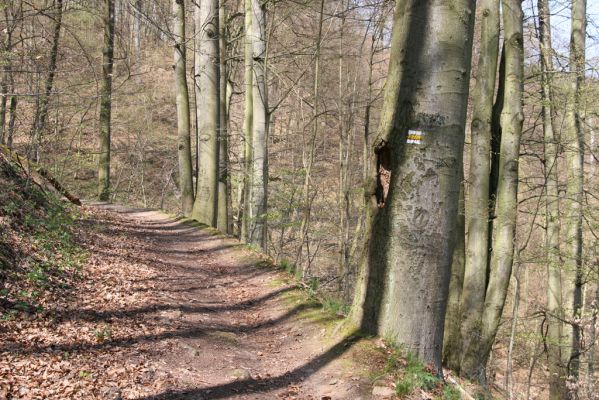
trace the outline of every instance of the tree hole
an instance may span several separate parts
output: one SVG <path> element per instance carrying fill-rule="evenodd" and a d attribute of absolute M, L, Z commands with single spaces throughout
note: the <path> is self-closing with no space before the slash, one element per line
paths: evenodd
<path fill-rule="evenodd" d="M 377 181 L 376 190 L 377 204 L 379 208 L 384 208 L 389 190 L 391 175 L 391 153 L 387 142 L 383 141 L 380 145 L 375 148 L 375 153 L 377 161 Z"/>

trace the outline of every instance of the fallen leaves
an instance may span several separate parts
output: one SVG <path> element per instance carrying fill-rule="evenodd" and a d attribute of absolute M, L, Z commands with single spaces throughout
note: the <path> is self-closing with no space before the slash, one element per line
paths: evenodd
<path fill-rule="evenodd" d="M 151 344 L 138 340 L 139 336 L 148 337 L 160 334 L 164 329 L 152 325 L 150 316 L 131 312 L 150 303 L 156 272 L 142 262 L 129 262 L 130 255 L 143 250 L 143 241 L 127 235 L 127 230 L 117 224 L 109 229 L 95 231 L 93 220 L 109 225 L 115 218 L 104 212 L 87 210 L 81 225 L 87 227 L 78 231 L 77 241 L 92 252 L 89 261 L 81 271 L 79 279 L 69 279 L 69 291 L 57 292 L 55 296 L 45 299 L 44 311 L 37 314 L 21 313 L 1 323 L 0 336 L 0 399 L 47 399 L 84 398 L 88 399 L 137 398 L 154 393 L 165 385 L 166 377 L 160 376 L 147 360 L 147 355 L 153 351 Z"/>

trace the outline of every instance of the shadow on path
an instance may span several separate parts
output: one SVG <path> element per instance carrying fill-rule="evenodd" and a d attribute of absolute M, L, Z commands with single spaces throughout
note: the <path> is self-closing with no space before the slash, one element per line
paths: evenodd
<path fill-rule="evenodd" d="M 158 395 L 140 398 L 137 400 L 162 400 L 185 399 L 219 399 L 246 394 L 251 394 L 269 392 L 304 380 L 349 350 L 360 338 L 354 333 L 347 336 L 324 353 L 319 355 L 311 360 L 295 369 L 276 377 L 260 379 L 249 378 L 228 383 L 201 388 L 176 391 L 167 391 Z"/>

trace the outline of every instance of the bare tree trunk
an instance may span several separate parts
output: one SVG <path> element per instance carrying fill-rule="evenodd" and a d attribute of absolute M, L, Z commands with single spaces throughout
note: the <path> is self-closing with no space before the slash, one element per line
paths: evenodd
<path fill-rule="evenodd" d="M 190 113 L 189 96 L 187 83 L 186 64 L 186 44 L 185 21 L 185 11 L 184 0 L 173 0 L 174 52 L 174 66 L 176 82 L 175 84 L 177 111 L 178 143 L 178 157 L 182 212 L 185 216 L 189 217 L 192 213 L 194 201 L 193 182 L 192 176 L 193 174 L 191 150 L 190 125 Z"/>
<path fill-rule="evenodd" d="M 591 322 L 589 338 L 590 347 L 587 356 L 587 377 L 590 387 L 596 387 L 597 379 L 595 376 L 595 354 L 597 347 L 597 328 L 599 309 L 599 270 L 596 270 L 595 273 L 597 281 L 595 283 L 595 293 L 591 304 L 592 310 Z"/>
<path fill-rule="evenodd" d="M 4 21 L 6 28 L 2 51 L 2 75 L 0 83 L 0 144 L 5 144 L 7 139 L 6 130 L 6 125 L 7 105 L 9 97 L 9 92 L 12 92 L 14 88 L 9 84 L 13 82 L 12 71 L 12 63 L 11 59 L 12 43 L 12 36 L 15 22 L 9 12 L 9 7 L 4 7 Z"/>
<path fill-rule="evenodd" d="M 339 147 L 338 160 L 339 166 L 338 189 L 337 199 L 338 203 L 338 250 L 339 254 L 338 263 L 338 290 L 341 292 L 348 271 L 349 263 L 349 217 L 348 213 L 349 203 L 349 194 L 347 190 L 347 183 L 349 175 L 349 165 L 348 161 L 349 143 L 349 128 L 345 123 L 346 112 L 344 95 L 347 88 L 343 85 L 344 81 L 344 43 L 345 13 L 348 6 L 344 4 L 340 24 L 340 42 L 338 52 L 338 83 L 337 106 L 337 120 L 339 132 Z"/>
<path fill-rule="evenodd" d="M 9 116 L 7 139 L 6 144 L 8 148 L 13 149 L 13 143 L 14 135 L 16 127 L 16 119 L 18 100 L 17 96 L 13 93 L 10 98 L 9 111 L 10 115 Z M 11 73 L 11 80 L 10 87 L 13 92 L 14 90 L 14 79 Z"/>
<path fill-rule="evenodd" d="M 490 157 L 491 148 L 493 98 L 494 98 L 499 47 L 499 25 L 500 19 L 499 2 L 495 0 L 483 0 L 478 4 L 482 9 L 480 52 L 476 77 L 476 84 L 472 95 L 473 111 L 471 130 L 472 137 L 469 179 L 470 185 L 468 201 L 466 203 L 466 213 L 468 221 L 468 234 L 465 265 L 464 281 L 461 299 L 461 346 L 458 351 L 462 358 L 459 367 L 460 374 L 471 378 L 478 378 L 483 371 L 479 370 L 479 358 L 478 345 L 482 327 L 481 322 L 484 304 L 487 276 L 487 264 L 489 245 L 488 238 L 489 218 Z"/>
<path fill-rule="evenodd" d="M 108 201 L 110 196 L 110 164 L 111 130 L 111 113 L 112 79 L 114 52 L 115 12 L 114 0 L 103 0 L 104 8 L 104 37 L 103 60 L 103 79 L 100 97 L 100 143 L 99 158 L 98 181 L 98 197 L 100 201 Z"/>
<path fill-rule="evenodd" d="M 515 285 L 513 297 L 512 316 L 508 348 L 507 354 L 505 380 L 505 389 L 508 393 L 509 399 L 515 399 L 513 389 L 514 385 L 513 374 L 513 353 L 517 332 L 519 308 L 521 296 L 520 272 L 521 267 L 518 263 L 516 267 L 515 278 Z"/>
<path fill-rule="evenodd" d="M 134 6 L 135 10 L 134 14 L 133 33 L 134 46 L 135 56 L 138 63 L 141 59 L 141 31 L 142 9 L 143 7 L 142 0 L 135 0 L 135 4 Z M 184 3 L 180 6 L 184 9 Z M 185 38 L 185 35 L 181 36 Z"/>
<path fill-rule="evenodd" d="M 578 376 L 580 349 L 580 327 L 576 321 L 582 306 L 581 270 L 582 266 L 582 213 L 584 188 L 583 184 L 584 178 L 584 138 L 582 118 L 579 112 L 581 106 L 582 86 L 584 82 L 586 18 L 586 0 L 572 0 L 572 9 L 570 48 L 570 67 L 568 95 L 565 116 L 564 152 L 567 166 L 567 175 L 566 196 L 564 200 L 566 224 L 564 240 L 565 245 L 562 279 L 562 294 L 564 314 L 571 326 L 565 326 L 563 333 L 565 339 L 562 351 L 562 362 L 567 366 L 569 379 L 576 380 Z"/>
<path fill-rule="evenodd" d="M 459 205 L 460 171 L 464 139 L 475 2 L 466 0 L 451 3 L 405 0 L 397 2 L 392 36 L 390 63 L 379 134 L 374 143 L 379 165 L 391 173 L 388 194 L 373 213 L 369 249 L 363 273 L 367 278 L 366 286 L 358 289 L 356 305 L 363 310 L 352 315 L 361 317 L 358 323 L 364 330 L 391 338 L 424 361 L 432 364 L 440 374 L 444 319 L 456 232 L 456 219 Z M 429 56 L 434 54 L 437 62 L 429 63 Z"/>
<path fill-rule="evenodd" d="M 46 124 L 50 97 L 52 93 L 53 85 L 57 66 L 57 62 L 60 34 L 62 24 L 63 4 L 63 0 L 55 0 L 54 5 L 55 10 L 54 21 L 54 30 L 52 46 L 48 68 L 48 74 L 46 78 L 44 92 L 40 94 L 40 97 L 34 118 L 32 133 L 32 150 L 29 157 L 38 163 L 40 159 L 40 149 L 43 132 Z"/>
<path fill-rule="evenodd" d="M 218 211 L 217 226 L 220 231 L 226 233 L 231 233 L 229 210 L 230 195 L 229 188 L 229 178 L 230 180 L 228 145 L 229 141 L 228 130 L 228 124 L 227 89 L 228 79 L 227 64 L 226 60 L 227 56 L 227 43 L 225 19 L 225 7 L 221 2 L 219 10 L 219 39 L 220 85 L 219 114 L 220 118 L 219 145 L 219 180 Z"/>
<path fill-rule="evenodd" d="M 267 205 L 268 163 L 267 155 L 268 113 L 268 97 L 265 60 L 267 55 L 266 51 L 265 30 L 266 24 L 264 4 L 259 0 L 252 0 L 252 27 L 251 31 L 253 70 L 252 104 L 253 108 L 252 129 L 252 182 L 249 202 L 250 206 L 250 228 L 248 242 L 266 251 Z"/>
<path fill-rule="evenodd" d="M 219 146 L 218 142 L 219 124 L 220 75 L 219 68 L 219 35 L 218 0 L 202 1 L 195 9 L 195 26 L 197 43 L 195 58 L 195 86 L 197 102 L 196 106 L 198 115 L 198 150 L 199 165 L 197 173 L 197 185 L 192 217 L 200 222 L 213 227 L 217 227 L 218 207 L 218 188 Z"/>
<path fill-rule="evenodd" d="M 252 14 L 252 0 L 245 0 L 244 5 L 245 14 L 244 21 L 244 53 L 245 73 L 244 78 L 245 88 L 244 121 L 244 156 L 243 205 L 241 215 L 241 240 L 247 244 L 250 238 L 251 208 L 250 203 L 253 173 L 253 141 L 252 137 L 253 131 L 253 63 L 252 59 L 253 53 L 252 39 L 251 36 L 253 19 Z"/>
<path fill-rule="evenodd" d="M 459 372 L 462 353 L 462 343 L 460 330 L 462 317 L 461 303 L 465 269 L 465 216 L 463 167 L 460 175 L 461 175 L 459 206 L 456 225 L 456 242 L 453 255 L 449 288 L 447 307 L 445 318 L 445 323 L 443 347 L 443 364 L 449 368 Z"/>
<path fill-rule="evenodd" d="M 554 132 L 553 115 L 552 77 L 553 71 L 550 16 L 549 0 L 537 0 L 539 23 L 538 31 L 541 60 L 543 117 L 546 201 L 546 225 L 545 252 L 547 268 L 547 331 L 546 342 L 548 359 L 550 398 L 555 400 L 567 398 L 568 391 L 566 386 L 567 368 L 562 362 L 561 355 L 561 347 L 564 316 L 562 310 L 562 286 L 560 251 L 558 173 L 557 169 L 558 151 L 557 143 Z"/>
<path fill-rule="evenodd" d="M 522 131 L 523 117 L 522 104 L 523 66 L 523 14 L 520 0 L 502 0 L 503 21 L 505 34 L 505 87 L 504 104 L 501 120 L 502 131 L 496 206 L 497 213 L 495 233 L 489 280 L 485 298 L 480 345 L 480 365 L 474 369 L 484 370 L 496 336 L 507 294 L 513 262 L 516 222 L 518 204 L 517 199 L 520 138 Z M 484 379 L 484 372 L 479 378 Z"/>

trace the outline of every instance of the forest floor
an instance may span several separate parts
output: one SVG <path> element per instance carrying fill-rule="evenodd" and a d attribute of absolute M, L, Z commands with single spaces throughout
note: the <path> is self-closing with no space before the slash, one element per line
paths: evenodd
<path fill-rule="evenodd" d="M 383 372 L 389 353 L 382 342 L 351 335 L 341 328 L 341 318 L 328 313 L 288 274 L 276 268 L 235 240 L 156 211 L 126 208 L 112 205 L 95 205 L 87 208 L 78 224 L 78 243 L 89 252 L 89 257 L 68 297 L 47 306 L 43 313 L 3 322 L 0 328 L 0 399 L 69 398 L 94 399 L 351 399 L 392 398 L 392 381 Z"/>

